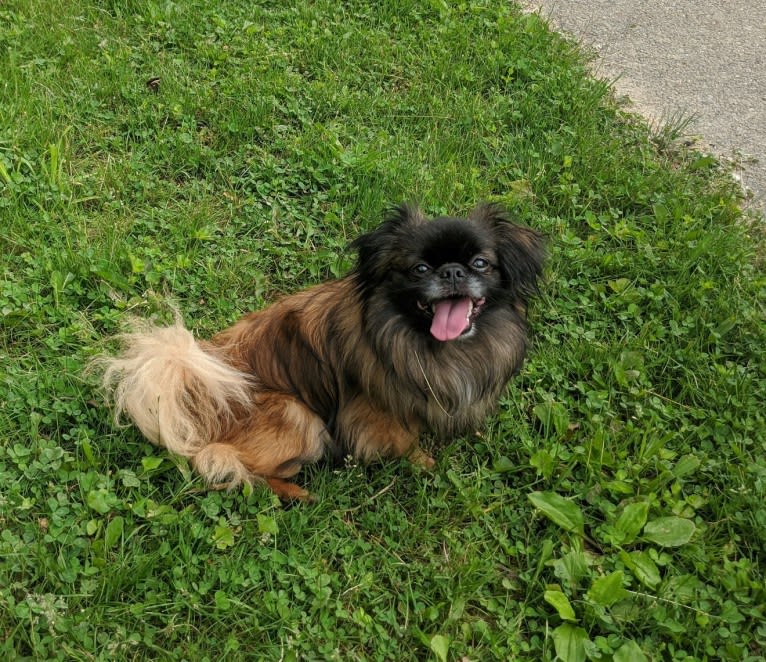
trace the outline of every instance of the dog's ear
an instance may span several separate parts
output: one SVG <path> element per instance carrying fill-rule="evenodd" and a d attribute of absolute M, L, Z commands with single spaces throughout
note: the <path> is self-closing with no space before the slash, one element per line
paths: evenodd
<path fill-rule="evenodd" d="M 400 244 L 401 240 L 409 235 L 410 230 L 418 225 L 425 223 L 426 219 L 416 205 L 408 204 L 403 204 L 392 208 L 388 211 L 382 223 L 375 229 L 368 233 L 361 235 L 350 244 L 350 248 L 358 253 L 356 270 L 361 276 L 364 283 L 379 282 L 386 274 L 393 258 L 402 253 Z"/>
<path fill-rule="evenodd" d="M 517 225 L 511 222 L 506 211 L 499 205 L 485 203 L 477 206 L 469 215 L 469 220 L 485 227 L 491 231 L 495 238 L 500 270 L 504 281 L 509 289 L 522 298 L 537 291 L 537 283 L 542 274 L 545 257 L 545 241 L 542 234 L 528 227 Z"/>

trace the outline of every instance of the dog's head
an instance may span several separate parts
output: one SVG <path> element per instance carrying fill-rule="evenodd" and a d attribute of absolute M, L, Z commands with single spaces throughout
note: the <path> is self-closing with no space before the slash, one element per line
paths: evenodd
<path fill-rule="evenodd" d="M 359 252 L 356 273 L 363 296 L 385 296 L 389 304 L 416 329 L 429 333 L 435 339 L 444 342 L 472 336 L 483 315 L 488 314 L 493 307 L 523 304 L 527 295 L 534 290 L 542 269 L 544 251 L 542 237 L 537 231 L 511 223 L 499 206 L 479 205 L 467 218 L 441 217 L 428 221 L 417 208 L 406 206 L 397 207 L 377 229 L 358 238 L 351 246 Z"/>

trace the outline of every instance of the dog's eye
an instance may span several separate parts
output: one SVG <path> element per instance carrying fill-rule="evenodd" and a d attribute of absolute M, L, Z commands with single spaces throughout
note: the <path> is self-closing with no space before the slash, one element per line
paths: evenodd
<path fill-rule="evenodd" d="M 472 265 L 475 269 L 482 270 L 486 269 L 489 265 L 489 262 L 485 259 L 480 257 L 473 260 Z"/>
<path fill-rule="evenodd" d="M 414 273 L 422 275 L 430 271 L 430 267 L 424 263 L 418 263 L 411 269 Z"/>

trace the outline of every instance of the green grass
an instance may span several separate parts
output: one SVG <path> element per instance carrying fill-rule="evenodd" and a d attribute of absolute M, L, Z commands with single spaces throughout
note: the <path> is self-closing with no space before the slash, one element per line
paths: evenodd
<path fill-rule="evenodd" d="M 736 191 L 711 158 L 683 149 L 613 104 L 607 85 L 588 77 L 582 55 L 538 20 L 497 2 L 202 2 L 14 0 L 0 4 L 0 614 L 2 659 L 448 660 L 757 660 L 766 648 L 764 570 L 766 566 L 766 332 L 763 318 L 766 286 L 757 233 L 739 211 Z M 142 440 L 134 429 L 114 427 L 86 366 L 130 315 L 169 317 L 175 304 L 200 336 L 211 333 L 279 295 L 342 273 L 350 262 L 344 246 L 360 231 L 375 225 L 387 203 L 417 199 L 430 213 L 465 212 L 479 199 L 502 200 L 516 217 L 550 236 L 550 259 L 543 295 L 532 305 L 533 353 L 483 433 L 439 448 L 437 469 L 427 474 L 402 463 L 334 470 L 320 463 L 301 476 L 320 502 L 284 508 L 265 492 L 207 493 L 185 466 Z"/>

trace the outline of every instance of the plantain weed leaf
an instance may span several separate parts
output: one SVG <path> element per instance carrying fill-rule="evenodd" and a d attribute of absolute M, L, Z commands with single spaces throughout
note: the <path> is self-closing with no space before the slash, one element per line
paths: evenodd
<path fill-rule="evenodd" d="M 565 623 L 557 627 L 553 632 L 553 636 L 555 651 L 558 658 L 564 662 L 585 662 L 586 658 L 586 654 L 585 643 L 588 639 L 586 631 L 582 627 L 577 627 L 569 623 Z"/>
<path fill-rule="evenodd" d="M 431 650 L 441 662 L 446 662 L 449 650 L 449 640 L 446 636 L 440 635 L 435 635 L 430 639 L 429 646 Z"/>
<path fill-rule="evenodd" d="M 141 459 L 142 467 L 145 473 L 149 473 L 155 470 L 163 464 L 164 458 L 155 456 L 149 456 Z"/>
<path fill-rule="evenodd" d="M 563 438 L 568 431 L 570 420 L 568 411 L 563 404 L 553 401 L 547 401 L 537 405 L 533 408 L 533 412 L 537 419 L 541 422 L 545 429 L 547 436 L 552 429 L 559 438 Z"/>
<path fill-rule="evenodd" d="M 588 563 L 585 555 L 582 549 L 575 548 L 552 562 L 555 575 L 564 582 L 571 584 L 576 584 L 589 573 Z"/>
<path fill-rule="evenodd" d="M 600 577 L 593 582 L 587 594 L 587 598 L 594 604 L 604 607 L 609 607 L 628 596 L 628 592 L 623 588 L 623 579 L 624 575 L 622 571 L 618 570 L 607 575 Z"/>
<path fill-rule="evenodd" d="M 649 509 L 649 502 L 639 502 L 626 505 L 616 522 L 615 527 L 621 536 L 623 545 L 634 541 L 646 523 Z"/>
<path fill-rule="evenodd" d="M 695 525 L 691 520 L 674 516 L 670 516 L 656 519 L 648 522 L 644 528 L 643 537 L 648 540 L 664 547 L 676 547 L 681 546 L 689 542 L 696 529 Z"/>
<path fill-rule="evenodd" d="M 569 532 L 576 533 L 583 536 L 584 530 L 584 520 L 583 515 L 578 505 L 553 492 L 532 492 L 527 496 L 533 505 L 552 521 Z"/>
<path fill-rule="evenodd" d="M 513 471 L 518 468 L 516 464 L 514 464 L 512 460 L 506 456 L 501 456 L 494 462 L 493 467 L 493 471 L 497 473 L 505 473 Z"/>
<path fill-rule="evenodd" d="M 620 552 L 620 557 L 623 562 L 631 571 L 641 583 L 653 589 L 660 583 L 661 579 L 657 566 L 648 554 L 642 551 L 636 551 L 632 552 Z"/>
<path fill-rule="evenodd" d="M 104 546 L 107 549 L 111 548 L 122 536 L 124 528 L 124 518 L 121 516 L 116 516 L 110 521 L 106 527 L 105 532 Z"/>
<path fill-rule="evenodd" d="M 615 662 L 648 662 L 648 659 L 636 642 L 632 640 L 628 640 L 614 653 L 613 660 Z"/>
<path fill-rule="evenodd" d="M 569 621 L 577 621 L 575 613 L 566 595 L 561 590 L 546 590 L 544 593 L 544 599 L 557 610 L 558 615 L 562 620 Z"/>
<path fill-rule="evenodd" d="M 681 457 L 673 468 L 672 471 L 672 475 L 676 478 L 680 478 L 694 473 L 699 467 L 701 463 L 700 459 L 694 455 L 688 454 Z"/>

